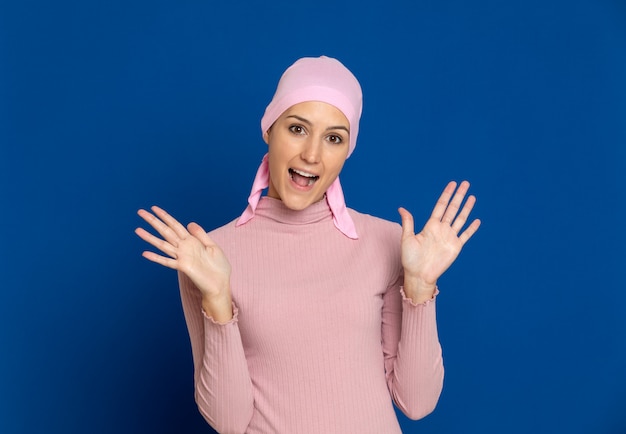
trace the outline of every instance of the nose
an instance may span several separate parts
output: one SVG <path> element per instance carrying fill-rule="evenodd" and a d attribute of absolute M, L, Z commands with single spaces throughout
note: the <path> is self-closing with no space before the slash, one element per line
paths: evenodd
<path fill-rule="evenodd" d="M 311 138 L 306 141 L 301 153 L 301 159 L 306 162 L 310 164 L 315 164 L 320 162 L 321 158 L 322 149 L 322 145 L 317 139 Z"/>

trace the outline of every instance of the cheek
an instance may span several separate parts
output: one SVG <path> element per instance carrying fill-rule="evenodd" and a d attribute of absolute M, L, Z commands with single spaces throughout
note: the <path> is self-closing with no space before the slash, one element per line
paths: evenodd
<path fill-rule="evenodd" d="M 274 158 L 272 158 L 272 153 L 270 153 L 268 158 L 268 162 L 269 176 L 271 180 L 275 181 L 278 174 L 282 172 L 282 171 L 277 163 L 277 160 Z"/>
<path fill-rule="evenodd" d="M 275 185 L 279 185 L 286 176 L 287 178 L 288 174 L 287 168 L 289 165 L 289 159 L 284 150 L 279 147 L 275 146 L 270 146 L 268 152 L 268 158 L 269 178 Z"/>
<path fill-rule="evenodd" d="M 347 151 L 343 151 L 345 152 L 342 152 L 337 155 L 333 155 L 331 160 L 330 158 L 329 163 L 333 169 L 333 171 L 337 171 L 337 174 L 341 171 L 344 165 L 347 158 Z"/>
<path fill-rule="evenodd" d="M 270 172 L 271 174 L 271 169 L 273 169 L 277 167 L 284 158 L 283 158 L 281 154 L 282 154 L 279 147 L 272 145 L 271 144 L 268 148 L 268 163 L 270 168 Z"/>
<path fill-rule="evenodd" d="M 273 137 L 271 141 L 268 144 L 268 151 L 271 158 L 276 162 L 280 162 L 286 160 L 290 158 L 290 154 L 293 153 L 293 146 L 288 139 L 281 137 Z"/>

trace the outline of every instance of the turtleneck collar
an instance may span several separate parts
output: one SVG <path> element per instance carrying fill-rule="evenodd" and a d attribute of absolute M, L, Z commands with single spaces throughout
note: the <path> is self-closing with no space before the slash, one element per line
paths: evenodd
<path fill-rule="evenodd" d="M 325 198 L 322 199 L 312 204 L 303 210 L 293 210 L 289 208 L 279 199 L 263 196 L 258 203 L 255 213 L 256 216 L 273 220 L 280 223 L 292 225 L 303 225 L 315 223 L 327 220 L 332 221 L 333 215 Z"/>

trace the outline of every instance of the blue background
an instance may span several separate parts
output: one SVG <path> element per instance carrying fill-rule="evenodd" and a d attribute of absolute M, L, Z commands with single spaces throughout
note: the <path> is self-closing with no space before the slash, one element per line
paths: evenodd
<path fill-rule="evenodd" d="M 446 368 L 445 389 L 435 413 L 418 422 L 400 419 L 405 433 L 626 433 L 626 354 L 624 198 L 626 131 L 626 2 L 617 0 L 427 1 L 208 2 L 204 1 L 63 1 L 24 0 L 0 3 L 0 433 L 210 433 L 193 402 L 191 354 L 174 273 L 140 258 L 145 244 L 134 235 L 137 208 L 160 204 L 184 222 L 195 220 L 208 229 L 227 223 L 243 210 L 256 167 L 265 150 L 258 122 L 282 71 L 298 57 L 326 54 L 341 59 L 360 79 L 366 97 L 358 146 L 341 174 L 349 207 L 397 221 L 397 206 L 406 206 L 423 222 L 448 179 L 469 179 L 478 198 L 475 214 L 484 224 L 440 282 L 439 321 Z"/>

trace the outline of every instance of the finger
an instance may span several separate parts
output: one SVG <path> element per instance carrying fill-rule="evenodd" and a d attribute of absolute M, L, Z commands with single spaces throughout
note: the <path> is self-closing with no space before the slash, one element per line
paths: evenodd
<path fill-rule="evenodd" d="M 163 252 L 164 253 L 173 258 L 177 257 L 176 253 L 176 249 L 169 243 L 155 236 L 142 228 L 138 228 L 134 231 L 140 238 Z"/>
<path fill-rule="evenodd" d="M 448 206 L 451 197 L 456 187 L 456 182 L 452 181 L 448 183 L 438 200 L 431 214 L 431 217 L 437 220 L 441 221 Z"/>
<path fill-rule="evenodd" d="M 410 237 L 415 235 L 414 228 L 414 220 L 412 214 L 408 211 L 402 207 L 397 210 L 400 214 L 402 222 L 402 238 Z"/>
<path fill-rule="evenodd" d="M 144 210 L 139 210 L 138 213 L 141 218 L 142 218 L 151 226 L 167 241 L 175 247 L 179 246 L 178 245 L 178 240 L 186 238 L 185 234 L 181 237 L 170 227 L 163 221 L 160 218 L 149 212 Z M 160 211 L 165 212 L 159 209 L 157 209 Z M 158 208 L 157 206 L 152 208 Z"/>
<path fill-rule="evenodd" d="M 190 234 L 197 238 L 205 247 L 213 247 L 217 244 L 211 239 L 203 228 L 199 224 L 192 222 L 188 224 L 187 228 Z"/>
<path fill-rule="evenodd" d="M 479 219 L 475 219 L 470 225 L 459 237 L 459 239 L 463 245 L 474 235 L 480 226 L 481 225 L 481 221 Z"/>
<path fill-rule="evenodd" d="M 143 257 L 153 262 L 169 268 L 177 270 L 177 261 L 173 259 L 165 257 L 149 251 L 144 251 L 142 254 Z"/>
<path fill-rule="evenodd" d="M 185 239 L 189 234 L 185 227 L 167 212 L 161 208 L 157 206 L 152 206 L 151 209 L 168 227 L 172 229 L 177 236 L 182 239 Z"/>
<path fill-rule="evenodd" d="M 166 235 L 168 235 L 168 230 L 170 236 L 175 235 L 173 231 L 167 227 L 167 225 L 152 213 L 146 210 L 140 209 L 137 214 L 144 220 L 163 237 L 167 239 Z M 174 240 L 169 240 L 170 242 Z"/>
<path fill-rule="evenodd" d="M 466 222 L 468 218 L 470 213 L 474 206 L 476 202 L 476 196 L 470 195 L 467 200 L 460 212 L 457 216 L 452 225 L 452 229 L 458 234 Z"/>
<path fill-rule="evenodd" d="M 451 224 L 454 220 L 466 194 L 469 188 L 469 182 L 463 181 L 459 186 L 454 195 L 449 203 L 443 216 L 441 221 L 447 224 Z"/>

